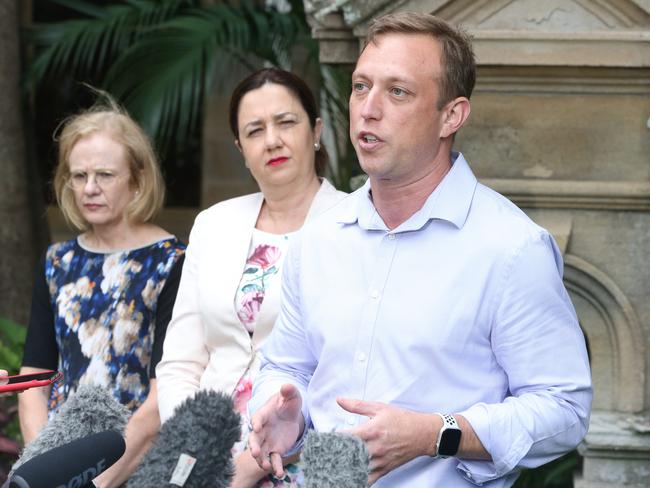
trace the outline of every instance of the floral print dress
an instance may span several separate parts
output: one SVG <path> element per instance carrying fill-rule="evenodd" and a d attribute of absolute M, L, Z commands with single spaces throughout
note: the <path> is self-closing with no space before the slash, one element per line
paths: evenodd
<path fill-rule="evenodd" d="M 52 387 L 49 405 L 51 413 L 81 384 L 95 384 L 109 387 L 118 401 L 134 412 L 148 396 L 150 371 L 158 299 L 174 264 L 184 252 L 185 247 L 173 236 L 136 249 L 112 252 L 96 252 L 81 245 L 78 239 L 57 243 L 49 247 L 45 257 L 45 277 L 54 323 L 54 337 L 59 359 L 58 367 L 64 376 Z"/>
<path fill-rule="evenodd" d="M 277 235 L 254 229 L 250 247 L 249 254 L 235 298 L 235 307 L 239 319 L 251 336 L 254 334 L 257 318 L 265 297 L 266 292 L 270 286 L 280 286 L 280 270 L 287 250 L 290 235 Z M 233 447 L 233 454 L 238 454 L 246 448 L 249 433 L 248 429 L 249 419 L 247 415 L 247 404 L 251 396 L 253 380 L 258 371 L 249 371 L 240 380 L 236 388 L 234 396 L 235 409 L 241 414 L 242 422 L 242 439 Z M 300 462 L 285 466 L 285 479 L 278 479 L 271 475 L 264 478 L 257 484 L 257 488 L 270 488 L 275 487 L 292 488 L 302 486 L 303 482 L 303 476 Z"/>

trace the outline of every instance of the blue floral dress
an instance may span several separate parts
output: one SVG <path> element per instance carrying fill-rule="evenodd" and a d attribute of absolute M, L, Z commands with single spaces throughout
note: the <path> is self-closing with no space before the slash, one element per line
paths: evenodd
<path fill-rule="evenodd" d="M 81 384 L 95 384 L 110 387 L 116 399 L 133 411 L 143 403 L 149 393 L 149 378 L 154 375 L 153 354 L 159 360 L 168 319 L 156 315 L 170 315 L 178 286 L 177 279 L 169 279 L 186 247 L 173 236 L 139 248 L 105 253 L 86 249 L 75 239 L 50 245 L 44 258 L 44 275 L 47 292 L 46 302 L 39 294 L 38 277 L 34 292 L 34 299 L 23 365 L 60 370 L 64 376 L 52 387 L 49 407 L 52 412 Z M 58 362 L 52 365 L 53 357 Z"/>

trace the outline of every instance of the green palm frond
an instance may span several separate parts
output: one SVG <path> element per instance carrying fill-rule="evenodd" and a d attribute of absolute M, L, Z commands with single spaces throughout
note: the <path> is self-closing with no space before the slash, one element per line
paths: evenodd
<path fill-rule="evenodd" d="M 227 75 L 235 62 L 253 69 L 262 60 L 287 68 L 291 50 L 299 38 L 308 39 L 306 23 L 298 17 L 260 8 L 250 0 L 245 0 L 236 7 L 224 2 L 201 7 L 196 0 L 125 0 L 121 3 L 101 6 L 82 0 L 54 0 L 88 18 L 38 26 L 30 37 L 38 53 L 26 77 L 30 83 L 40 83 L 47 79 L 55 79 L 66 72 L 79 81 L 92 80 L 120 100 L 151 136 L 157 140 L 163 150 L 171 141 L 180 146 L 197 127 L 205 94 L 211 87 L 216 75 Z"/>
<path fill-rule="evenodd" d="M 205 93 L 212 85 L 216 74 L 227 75 L 231 63 L 240 62 L 252 68 L 261 59 L 277 65 L 289 57 L 290 49 L 299 35 L 306 33 L 296 20 L 272 10 L 268 11 L 257 8 L 250 2 L 243 2 L 239 8 L 221 4 L 187 10 L 173 18 L 150 29 L 147 34 L 132 44 L 110 68 L 104 81 L 104 87 L 120 99 L 150 134 L 159 141 L 170 141 L 173 137 L 175 142 L 181 144 L 197 126 Z"/>
<path fill-rule="evenodd" d="M 260 2 L 243 0 L 235 6 L 225 0 L 208 5 L 198 0 L 123 0 L 102 5 L 86 0 L 52 0 L 80 15 L 79 19 L 36 25 L 28 36 L 37 53 L 28 70 L 26 87 L 31 90 L 44 83 L 69 78 L 97 85 L 116 97 L 157 143 L 163 153 L 171 146 L 181 148 L 197 131 L 202 115 L 203 101 L 215 82 L 228 80 L 237 64 L 254 71 L 263 62 L 290 70 L 294 46 L 301 45 L 307 49 L 308 57 L 301 71 L 315 73 L 320 82 L 320 102 L 325 118 L 336 131 L 328 146 L 338 164 L 329 171 L 339 188 L 347 188 L 352 166 L 345 142 L 347 138 L 347 93 L 350 87 L 346 77 L 330 67 L 321 67 L 318 63 L 318 44 L 310 37 L 301 0 L 290 0 L 292 11 L 288 14 L 260 7 Z"/>
<path fill-rule="evenodd" d="M 36 48 L 36 57 L 30 65 L 26 75 L 26 86 L 28 90 L 47 79 L 56 79 L 64 73 L 68 73 L 79 79 L 95 76 L 112 63 L 121 52 L 138 39 L 146 34 L 149 28 L 174 16 L 183 7 L 193 3 L 186 0 L 128 0 L 120 4 L 112 4 L 102 7 L 83 0 L 52 0 L 88 18 L 44 24 L 37 24 L 27 32 L 27 40 Z"/>

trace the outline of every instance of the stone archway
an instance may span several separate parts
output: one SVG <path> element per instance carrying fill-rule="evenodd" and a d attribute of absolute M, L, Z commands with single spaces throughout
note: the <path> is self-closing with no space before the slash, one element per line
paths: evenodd
<path fill-rule="evenodd" d="M 650 477 L 650 441 L 648 420 L 644 416 L 646 384 L 646 343 L 640 323 L 632 306 L 622 290 L 608 275 L 580 257 L 566 253 L 564 283 L 572 298 L 582 326 L 590 345 L 594 393 L 594 403 L 589 432 L 579 451 L 584 457 L 583 473 L 575 480 L 575 488 L 601 488 L 619 486 L 640 488 L 648 485 L 647 481 Z"/>
<path fill-rule="evenodd" d="M 645 342 L 639 321 L 632 306 L 622 291 L 610 277 L 586 261 L 572 254 L 566 254 L 564 281 L 574 303 L 582 326 L 590 343 L 594 389 L 594 410 L 609 410 L 621 412 L 640 412 L 644 409 L 645 377 Z"/>

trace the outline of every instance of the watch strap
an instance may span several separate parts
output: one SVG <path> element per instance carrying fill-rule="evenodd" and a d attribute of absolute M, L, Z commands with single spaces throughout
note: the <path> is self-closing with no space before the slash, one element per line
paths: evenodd
<path fill-rule="evenodd" d="M 442 420 L 443 423 L 440 429 L 436 443 L 436 453 L 434 457 L 435 459 L 440 458 L 446 458 L 450 456 L 448 456 L 439 454 L 441 440 L 445 431 L 451 429 L 460 431 L 460 427 L 458 423 L 453 415 L 449 414 L 436 413 Z"/>

